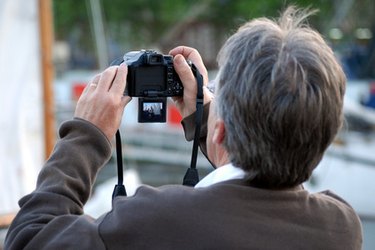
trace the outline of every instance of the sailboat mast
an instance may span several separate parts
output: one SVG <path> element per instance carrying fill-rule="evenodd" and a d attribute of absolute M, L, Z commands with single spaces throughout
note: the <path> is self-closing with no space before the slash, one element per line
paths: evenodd
<path fill-rule="evenodd" d="M 55 125 L 54 102 L 53 86 L 54 70 L 52 51 L 53 45 L 53 28 L 52 5 L 51 0 L 39 0 L 39 26 L 40 30 L 41 58 L 41 68 L 43 96 L 44 131 L 45 153 L 45 158 L 48 158 L 53 149 L 55 141 Z"/>

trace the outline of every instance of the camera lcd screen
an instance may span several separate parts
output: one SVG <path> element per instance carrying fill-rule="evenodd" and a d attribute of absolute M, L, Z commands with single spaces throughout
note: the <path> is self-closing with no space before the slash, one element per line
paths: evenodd
<path fill-rule="evenodd" d="M 161 115 L 161 111 L 163 108 L 163 103 L 153 102 L 155 103 L 143 103 L 143 112 L 147 112 L 146 113 L 154 116 L 159 115 Z"/>
<path fill-rule="evenodd" d="M 141 92 L 145 90 L 151 90 L 162 91 L 166 89 L 166 80 L 165 67 L 163 66 L 144 66 L 138 68 L 135 76 L 136 82 L 135 86 L 137 90 L 137 92 Z"/>
<path fill-rule="evenodd" d="M 165 122 L 166 120 L 166 98 L 154 99 L 149 99 L 139 98 L 139 102 L 138 121 L 141 122 Z"/>

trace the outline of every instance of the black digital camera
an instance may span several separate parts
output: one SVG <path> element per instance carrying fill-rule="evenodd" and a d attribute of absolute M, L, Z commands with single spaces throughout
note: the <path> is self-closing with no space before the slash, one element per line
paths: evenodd
<path fill-rule="evenodd" d="M 183 86 L 181 81 L 173 66 L 173 56 L 160 54 L 153 50 L 143 50 L 139 51 L 134 51 L 126 53 L 123 58 L 124 62 L 128 65 L 127 87 L 124 93 L 132 97 L 139 97 L 138 116 L 138 122 L 165 122 L 166 120 L 167 97 L 179 96 L 183 96 Z"/>

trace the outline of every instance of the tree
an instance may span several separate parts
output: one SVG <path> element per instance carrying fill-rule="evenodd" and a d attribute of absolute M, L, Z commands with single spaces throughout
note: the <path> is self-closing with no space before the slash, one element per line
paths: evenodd
<path fill-rule="evenodd" d="M 259 1 L 239 0 L 128 0 L 101 0 L 102 8 L 105 19 L 105 28 L 107 40 L 113 49 L 112 56 L 126 51 L 152 47 L 160 47 L 176 32 L 181 32 L 185 22 L 208 23 L 213 26 L 218 37 L 216 42 L 221 43 L 222 37 L 226 37 L 237 29 L 237 27 L 249 19 L 262 16 L 275 17 L 289 4 L 293 4 L 299 7 L 309 7 L 313 9 L 319 9 L 319 13 L 309 19 L 310 25 L 327 37 L 331 28 L 339 27 L 346 33 L 352 31 L 355 26 L 375 23 L 371 10 L 375 10 L 373 0 L 293 0 L 280 1 L 276 0 Z M 71 41 L 77 47 L 79 52 L 87 58 L 95 54 L 89 10 L 90 0 L 83 1 L 67 0 L 54 0 L 54 6 L 56 39 Z M 344 37 L 343 42 L 347 42 L 351 39 Z"/>

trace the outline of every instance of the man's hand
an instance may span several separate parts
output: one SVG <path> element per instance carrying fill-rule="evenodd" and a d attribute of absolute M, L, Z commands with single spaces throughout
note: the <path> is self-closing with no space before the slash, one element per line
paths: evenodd
<path fill-rule="evenodd" d="M 110 141 L 112 139 L 119 127 L 125 106 L 130 102 L 131 98 L 123 95 L 126 85 L 127 67 L 124 63 L 119 66 L 112 66 L 108 68 L 103 72 L 95 76 L 91 82 L 87 85 L 78 101 L 74 116 L 90 122 L 99 128 L 107 137 Z"/>
<path fill-rule="evenodd" d="M 208 75 L 207 70 L 199 53 L 196 49 L 184 46 L 180 46 L 171 50 L 169 54 L 174 56 L 174 67 L 181 80 L 184 87 L 184 92 L 183 97 L 172 97 L 182 117 L 184 118 L 196 111 L 196 106 L 197 84 L 196 80 L 189 66 L 186 61 L 186 59 L 190 60 L 197 68 L 203 77 L 204 85 L 206 86 L 208 82 Z M 205 86 L 204 88 L 204 104 L 210 102 L 213 97 L 213 95 Z"/>

